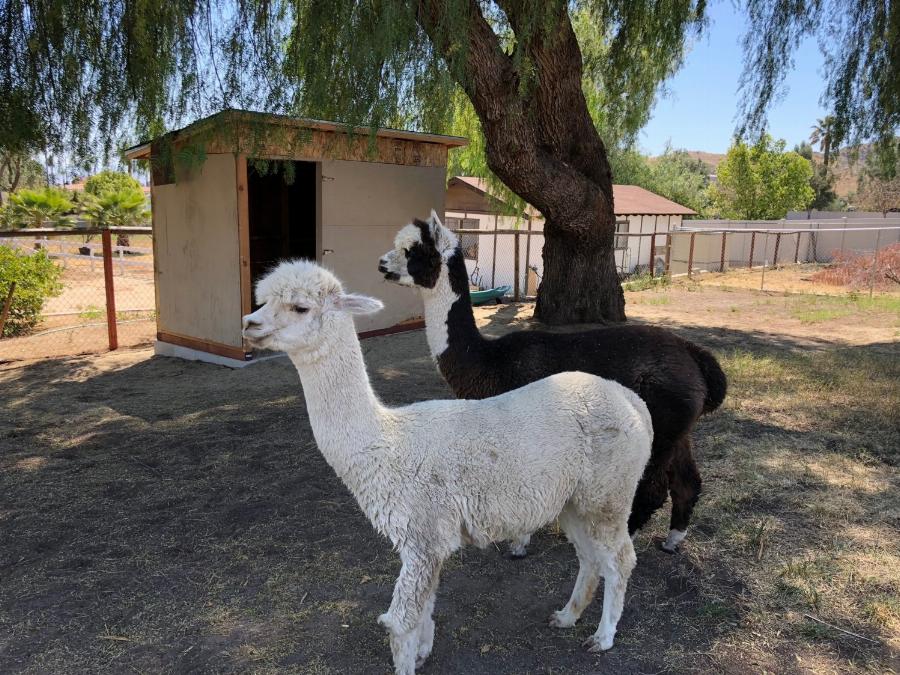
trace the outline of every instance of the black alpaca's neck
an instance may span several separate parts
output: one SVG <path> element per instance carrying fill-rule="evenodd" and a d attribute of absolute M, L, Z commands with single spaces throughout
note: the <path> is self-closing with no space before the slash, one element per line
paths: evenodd
<path fill-rule="evenodd" d="M 454 253 L 447 261 L 448 279 L 452 293 L 456 298 L 449 307 L 446 318 L 448 350 L 460 350 L 467 351 L 475 344 L 480 344 L 485 341 L 478 329 L 474 317 L 469 288 L 469 278 L 461 248 L 457 248 Z"/>

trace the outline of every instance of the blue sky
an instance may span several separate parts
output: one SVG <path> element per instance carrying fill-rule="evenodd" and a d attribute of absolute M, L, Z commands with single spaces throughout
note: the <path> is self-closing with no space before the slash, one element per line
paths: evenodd
<path fill-rule="evenodd" d="M 643 151 L 654 155 L 662 153 L 668 140 L 676 148 L 724 153 L 730 144 L 736 124 L 738 108 L 738 82 L 743 64 L 741 41 L 746 29 L 746 16 L 736 11 L 730 0 L 711 3 L 709 10 L 710 25 L 704 35 L 696 41 L 686 58 L 683 67 L 667 84 L 670 94 L 658 101 L 651 120 L 639 135 L 639 145 Z M 795 54 L 794 68 L 785 79 L 788 89 L 785 97 L 770 108 L 767 127 L 774 137 L 785 139 L 790 147 L 808 137 L 813 122 L 826 114 L 818 102 L 825 85 L 822 74 L 823 58 L 814 39 L 808 39 Z"/>

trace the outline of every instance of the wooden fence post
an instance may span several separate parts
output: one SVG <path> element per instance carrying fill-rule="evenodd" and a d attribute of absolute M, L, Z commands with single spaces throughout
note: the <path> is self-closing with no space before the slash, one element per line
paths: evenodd
<path fill-rule="evenodd" d="M 689 247 L 689 255 L 687 269 L 687 274 L 688 278 L 691 278 L 692 271 L 692 267 L 694 251 L 695 239 L 696 232 L 691 232 L 690 242 Z"/>
<path fill-rule="evenodd" d="M 797 264 L 799 263 L 799 252 L 801 236 L 801 232 L 799 230 L 797 233 L 797 240 L 796 244 L 795 253 L 794 263 Z"/>
<path fill-rule="evenodd" d="M 720 273 L 724 273 L 724 267 L 726 247 L 727 236 L 727 232 L 722 231 L 722 240 L 720 260 Z"/>
<path fill-rule="evenodd" d="M 109 346 L 109 350 L 116 350 L 118 345 L 114 287 L 113 282 L 113 262 L 112 255 L 111 234 L 108 228 L 104 228 L 101 233 L 102 245 L 102 251 L 106 300 L 106 310 Z"/>
<path fill-rule="evenodd" d="M 520 259 L 519 261 L 520 253 L 520 239 L 519 232 L 517 229 L 514 235 L 514 302 L 520 302 Z"/>
<path fill-rule="evenodd" d="M 776 235 L 775 247 L 774 248 L 772 265 L 773 269 L 777 266 L 777 259 L 780 243 L 781 236 L 781 232 L 777 232 Z"/>
<path fill-rule="evenodd" d="M 11 306 L 13 296 L 16 286 L 16 282 L 12 280 L 3 306 L 2 313 L 0 316 L 0 339 L 2 339 L 5 326 Z"/>
<path fill-rule="evenodd" d="M 755 245 L 756 231 L 751 232 L 751 239 L 749 256 L 749 260 L 748 269 L 752 272 L 752 264 Z"/>
<path fill-rule="evenodd" d="M 656 242 L 656 232 L 654 228 L 654 232 L 651 236 L 650 259 L 650 276 L 652 279 L 655 275 L 655 264 Z"/>

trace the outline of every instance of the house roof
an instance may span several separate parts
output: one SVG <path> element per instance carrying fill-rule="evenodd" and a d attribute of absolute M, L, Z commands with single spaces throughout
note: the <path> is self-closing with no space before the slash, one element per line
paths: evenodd
<path fill-rule="evenodd" d="M 614 210 L 616 215 L 696 215 L 695 211 L 691 209 L 636 185 L 621 185 L 613 184 L 614 198 Z"/>
<path fill-rule="evenodd" d="M 693 210 L 643 188 L 638 186 L 613 184 L 614 212 L 616 216 L 643 215 L 697 215 Z M 454 176 L 449 181 L 448 185 L 462 184 L 479 193 L 494 200 L 501 201 L 496 195 L 491 194 L 487 180 L 478 177 L 464 176 Z M 539 212 L 529 205 L 526 211 L 529 215 L 540 217 Z"/>
<path fill-rule="evenodd" d="M 87 179 L 85 178 L 78 178 L 73 180 L 73 182 L 62 185 L 62 189 L 73 192 L 81 192 L 85 190 Z M 150 195 L 150 187 L 142 185 L 141 188 L 142 192 L 146 195 Z"/>
<path fill-rule="evenodd" d="M 181 136 L 189 136 L 200 132 L 216 122 L 225 122 L 230 123 L 242 121 L 271 124 L 278 126 L 343 133 L 350 132 L 366 136 L 372 132 L 371 127 L 352 127 L 338 122 L 236 109 L 227 109 L 209 116 L 171 133 Z M 386 128 L 380 128 L 375 131 L 376 136 L 444 145 L 448 147 L 458 147 L 468 145 L 468 139 L 461 137 Z M 128 160 L 150 158 L 151 140 L 126 149 L 123 154 Z"/>

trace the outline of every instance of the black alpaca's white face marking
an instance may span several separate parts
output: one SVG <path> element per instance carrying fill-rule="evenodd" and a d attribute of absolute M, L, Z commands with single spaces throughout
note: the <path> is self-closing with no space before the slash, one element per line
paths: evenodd
<path fill-rule="evenodd" d="M 381 257 L 378 268 L 387 280 L 406 286 L 412 286 L 424 288 L 434 288 L 440 275 L 445 253 L 452 253 L 456 246 L 455 236 L 441 225 L 437 215 L 433 213 L 428 222 L 415 219 L 413 223 L 402 228 L 396 237 L 394 248 Z"/>

